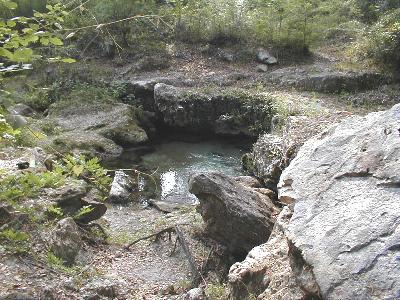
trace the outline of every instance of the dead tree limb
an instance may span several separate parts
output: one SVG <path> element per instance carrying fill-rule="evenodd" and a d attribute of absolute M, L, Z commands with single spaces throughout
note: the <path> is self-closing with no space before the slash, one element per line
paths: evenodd
<path fill-rule="evenodd" d="M 202 276 L 198 269 L 196 262 L 193 256 L 190 251 L 189 247 L 185 239 L 184 235 L 182 231 L 178 225 L 175 226 L 175 231 L 178 237 L 180 243 L 187 259 L 189 263 L 192 275 L 192 284 L 193 286 L 197 286 L 202 278 Z"/>
<path fill-rule="evenodd" d="M 172 232 L 175 232 L 175 228 L 176 227 L 172 226 L 163 229 L 157 232 L 144 237 L 138 239 L 125 246 L 125 250 L 129 250 L 129 248 L 140 241 L 146 240 L 151 238 L 155 236 L 157 241 L 164 233 L 168 233 L 170 237 Z"/>

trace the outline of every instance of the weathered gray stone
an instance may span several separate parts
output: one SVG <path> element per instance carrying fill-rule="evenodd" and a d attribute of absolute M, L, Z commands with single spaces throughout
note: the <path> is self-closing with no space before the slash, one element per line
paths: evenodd
<path fill-rule="evenodd" d="M 123 151 L 123 148 L 115 143 L 111 140 L 102 136 L 99 134 L 94 132 L 77 130 L 63 133 L 57 136 L 52 139 L 52 147 L 56 148 L 59 152 L 71 152 L 82 154 L 88 156 L 96 156 L 104 159 L 107 158 L 114 158 L 120 156 Z"/>
<path fill-rule="evenodd" d="M 186 300 L 206 300 L 207 298 L 205 294 L 203 289 L 201 288 L 194 288 L 190 290 L 185 294 L 183 299 Z"/>
<path fill-rule="evenodd" d="M 262 185 L 258 179 L 254 177 L 250 176 L 237 176 L 239 177 L 235 177 L 235 181 L 247 187 L 254 188 L 261 188 L 262 186 Z"/>
<path fill-rule="evenodd" d="M 8 108 L 7 111 L 11 114 L 16 115 L 20 115 L 26 117 L 30 117 L 34 115 L 35 113 L 35 111 L 29 106 L 25 104 L 19 103 Z"/>
<path fill-rule="evenodd" d="M 315 64 L 311 66 L 301 67 L 289 67 L 276 70 L 267 74 L 266 80 L 283 86 L 292 87 L 303 90 L 333 93 L 348 92 L 352 92 L 372 89 L 378 86 L 389 82 L 390 80 L 385 76 L 381 74 L 367 71 L 353 72 L 338 71 L 332 68 L 331 66 L 322 64 Z"/>
<path fill-rule="evenodd" d="M 49 143 L 60 152 L 68 152 L 76 150 L 82 153 L 90 156 L 95 155 L 102 158 L 111 158 L 118 157 L 123 151 L 123 146 L 130 146 L 142 144 L 148 140 L 146 132 L 138 125 L 139 123 L 135 109 L 130 105 L 118 103 L 111 104 L 101 103 L 84 103 L 76 105 L 56 104 L 50 107 L 49 115 L 45 122 L 51 122 L 57 125 L 58 130 L 54 136 L 50 136 L 49 140 L 43 141 L 44 147 Z M 36 126 L 40 127 L 41 122 L 39 121 Z"/>
<path fill-rule="evenodd" d="M 273 56 L 270 52 L 264 49 L 259 49 L 257 52 L 257 60 L 261 63 L 265 64 L 270 65 L 278 63 L 278 62 L 277 58 Z"/>
<path fill-rule="evenodd" d="M 351 113 L 343 112 L 338 112 L 327 115 L 323 115 L 314 117 L 304 116 L 292 116 L 287 119 L 282 131 L 281 135 L 273 134 L 262 134 L 253 146 L 252 152 L 243 156 L 242 160 L 243 168 L 249 173 L 255 176 L 261 180 L 267 188 L 276 191 L 276 187 L 282 172 L 296 155 L 300 148 L 307 140 L 326 129 L 336 122 L 349 116 Z"/>
<path fill-rule="evenodd" d="M 96 200 L 89 192 L 89 188 L 87 184 L 82 180 L 69 180 L 63 187 L 56 189 L 47 189 L 46 192 L 47 196 L 53 201 L 56 206 L 60 208 L 65 216 L 73 216 L 77 215 L 80 210 L 84 207 L 90 206 L 92 210 L 78 218 L 76 221 L 80 223 L 88 223 L 92 221 L 96 220 L 100 218 L 104 215 L 107 210 L 107 206 L 103 203 Z"/>
<path fill-rule="evenodd" d="M 131 195 L 134 189 L 134 184 L 129 176 L 122 171 L 116 171 L 115 174 L 111 187 L 110 192 L 108 199 L 109 202 L 114 203 L 127 203 L 131 201 Z"/>
<path fill-rule="evenodd" d="M 23 116 L 14 114 L 11 114 L 6 117 L 7 124 L 8 123 L 13 127 L 11 128 L 16 129 L 24 127 L 28 123 L 27 119 Z"/>
<path fill-rule="evenodd" d="M 92 281 L 83 288 L 86 292 L 87 290 L 89 295 L 90 294 L 101 296 L 112 299 L 116 298 L 118 294 L 116 284 L 109 280 L 105 279 L 98 279 Z"/>
<path fill-rule="evenodd" d="M 196 89 L 179 88 L 164 84 L 156 84 L 154 92 L 155 104 L 162 120 L 167 125 L 184 131 L 200 133 L 215 133 L 221 135 L 226 135 L 235 136 L 239 135 L 252 137 L 256 136 L 262 131 L 269 131 L 271 123 L 272 113 L 273 108 L 272 103 L 261 95 L 249 93 L 243 90 L 237 90 L 206 92 Z M 256 121 L 259 126 L 254 128 Z"/>
<path fill-rule="evenodd" d="M 279 199 L 295 207 L 289 226 L 289 234 L 294 244 L 301 252 L 306 262 L 312 267 L 323 298 L 328 299 L 395 299 L 399 297 L 400 285 L 400 274 L 398 260 L 400 256 L 400 232 L 399 227 L 400 193 L 400 105 L 396 105 L 391 110 L 370 114 L 365 117 L 352 117 L 333 127 L 323 134 L 306 142 L 287 169 L 283 172 L 279 185 Z"/>
<path fill-rule="evenodd" d="M 266 65 L 260 64 L 256 66 L 256 71 L 262 73 L 264 73 L 268 71 L 268 66 Z"/>
<path fill-rule="evenodd" d="M 273 230 L 267 243 L 263 244 L 252 249 L 243 262 L 235 263 L 230 269 L 228 277 L 229 287 L 229 299 L 242 300 L 250 298 L 251 295 L 260 300 L 264 299 L 273 300 L 288 299 L 292 300 L 315 299 L 319 299 L 318 294 L 318 287 L 313 276 L 311 271 L 298 256 L 286 233 L 288 224 L 293 213 L 288 208 L 284 208 L 278 218 Z"/>
<path fill-rule="evenodd" d="M 70 217 L 58 221 L 54 229 L 51 233 L 50 242 L 50 248 L 56 256 L 60 258 L 68 265 L 72 265 L 82 246 L 82 242 L 80 234 L 79 229 L 74 220 Z"/>
<path fill-rule="evenodd" d="M 206 224 L 206 232 L 210 236 L 228 247 L 228 251 L 239 257 L 243 256 L 253 247 L 267 241 L 272 229 L 278 210 L 269 198 L 246 187 L 235 181 L 235 179 L 219 173 L 209 173 L 205 174 L 198 174 L 191 177 L 189 181 L 189 191 L 197 196 L 200 202 L 198 209 Z"/>
<path fill-rule="evenodd" d="M 29 294 L 16 292 L 15 292 L 2 296 L 0 296 L 0 300 L 35 300 L 37 299 L 33 296 Z"/>

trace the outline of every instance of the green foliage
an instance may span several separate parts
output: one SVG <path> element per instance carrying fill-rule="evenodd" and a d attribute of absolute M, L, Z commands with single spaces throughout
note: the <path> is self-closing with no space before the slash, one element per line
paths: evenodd
<path fill-rule="evenodd" d="M 47 12 L 42 12 L 36 11 L 32 17 L 17 16 L 0 19 L 0 56 L 14 62 L 28 62 L 38 57 L 33 51 L 32 46 L 38 43 L 44 46 L 57 46 L 64 45 L 60 35 L 55 32 L 61 29 L 66 13 L 62 4 L 58 3 L 54 5 L 46 5 Z M 18 5 L 16 2 L 8 0 L 0 0 L 0 5 L 11 11 L 17 9 Z M 59 60 L 62 58 L 54 58 L 52 60 Z"/>
<path fill-rule="evenodd" d="M 46 256 L 46 260 L 47 264 L 53 267 L 60 268 L 64 267 L 64 264 L 62 259 L 56 256 L 53 252 L 49 251 Z"/>
<path fill-rule="evenodd" d="M 228 299 L 228 297 L 224 285 L 219 283 L 211 283 L 209 284 L 208 284 L 205 290 L 207 296 L 211 299 L 220 300 L 224 300 Z"/>
<path fill-rule="evenodd" d="M 25 253 L 29 251 L 29 235 L 24 232 L 11 229 L 5 229 L 7 230 L 0 231 L 0 238 L 1 244 L 5 249 L 6 251 L 14 254 L 18 254 Z"/>
<path fill-rule="evenodd" d="M 95 209 L 90 205 L 86 206 L 83 206 L 73 217 L 74 220 L 78 220 L 85 216 L 85 215 L 90 213 Z"/>
<path fill-rule="evenodd" d="M 93 185 L 103 193 L 107 193 L 109 189 L 112 180 L 110 176 L 107 175 L 107 171 L 101 166 L 97 157 L 87 160 L 83 155 L 77 156 L 67 155 L 63 160 L 64 164 L 61 168 L 64 173 L 68 176 L 71 176 L 72 178 L 83 179 L 89 183 Z"/>
<path fill-rule="evenodd" d="M 112 56 L 124 50 L 130 53 L 134 52 L 138 53 L 140 49 L 146 48 L 157 40 L 162 40 L 166 29 L 163 23 L 159 22 L 157 17 L 158 7 L 155 0 L 137 0 L 133 1 L 119 0 L 111 1 L 99 0 L 95 0 L 83 5 L 66 19 L 66 24 L 72 28 L 80 28 L 89 26 L 90 28 L 85 31 L 78 30 L 72 34 L 71 39 L 77 40 L 77 44 L 82 47 L 84 52 L 89 51 L 96 52 L 101 55 Z M 113 23 L 106 26 L 101 25 L 96 27 L 96 24 Z M 130 18 L 135 16 L 149 16 L 135 19 Z M 118 20 L 129 19 L 121 23 Z"/>
<path fill-rule="evenodd" d="M 48 207 L 46 212 L 49 217 L 57 219 L 61 219 L 62 218 L 64 214 L 61 208 L 57 206 L 53 205 L 52 205 Z"/>
<path fill-rule="evenodd" d="M 359 60 L 366 61 L 366 60 L 384 67 L 388 67 L 398 71 L 400 70 L 400 8 L 382 16 L 375 24 L 371 26 L 369 30 L 366 30 L 364 34 L 353 47 L 351 50 L 355 53 Z"/>
<path fill-rule="evenodd" d="M 16 142 L 16 138 L 19 136 L 21 131 L 18 129 L 14 130 L 6 121 L 5 117 L 0 108 L 0 148 L 6 146 L 11 145 Z"/>
<path fill-rule="evenodd" d="M 42 189 L 45 188 L 56 188 L 62 186 L 65 182 L 65 176 L 59 171 L 56 170 L 52 172 L 36 173 L 26 173 L 9 176 L 4 178 L 0 179 L 0 202 L 6 202 L 12 204 L 17 203 L 24 199 L 29 198 L 34 198 L 39 196 Z"/>

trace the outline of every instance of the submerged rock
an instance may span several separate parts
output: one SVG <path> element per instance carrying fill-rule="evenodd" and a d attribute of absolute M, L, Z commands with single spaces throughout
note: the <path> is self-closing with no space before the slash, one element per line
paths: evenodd
<path fill-rule="evenodd" d="M 391 110 L 370 114 L 365 117 L 352 117 L 333 127 L 322 135 L 307 142 L 300 150 L 297 156 L 283 173 L 279 185 L 279 196 L 281 201 L 294 205 L 294 212 L 288 228 L 294 244 L 301 252 L 305 260 L 312 267 L 323 299 L 387 299 L 397 298 L 400 287 L 400 274 L 398 260 L 400 253 L 400 231 L 398 230 L 400 206 L 400 105 L 396 105 Z"/>
<path fill-rule="evenodd" d="M 227 246 L 229 251 L 235 256 L 240 257 L 244 255 L 253 247 L 267 241 L 272 229 L 278 210 L 267 196 L 263 195 L 252 190 L 235 181 L 235 179 L 219 173 L 209 173 L 205 174 L 198 174 L 191 177 L 189 181 L 189 191 L 197 196 L 200 202 L 198 209 L 206 224 L 206 231 L 209 236 Z"/>
<path fill-rule="evenodd" d="M 134 189 L 134 184 L 130 177 L 122 171 L 116 171 L 115 174 L 111 187 L 110 192 L 108 199 L 109 202 L 114 203 L 127 203 L 131 201 L 131 195 Z"/>
<path fill-rule="evenodd" d="M 82 246 L 82 242 L 80 234 L 79 229 L 74 220 L 70 217 L 58 221 L 54 229 L 51 233 L 50 242 L 50 248 L 53 253 L 58 257 L 62 259 L 67 265 L 72 265 Z"/>

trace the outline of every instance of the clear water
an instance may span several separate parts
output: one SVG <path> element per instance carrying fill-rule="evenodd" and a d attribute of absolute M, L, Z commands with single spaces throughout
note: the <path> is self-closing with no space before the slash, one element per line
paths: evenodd
<path fill-rule="evenodd" d="M 157 192 L 152 197 L 162 201 L 180 203 L 192 203 L 196 201 L 196 197 L 188 192 L 188 180 L 192 174 L 202 172 L 218 171 L 228 175 L 241 175 L 241 157 L 246 151 L 231 144 L 218 141 L 194 142 L 187 142 L 173 141 L 155 145 L 151 152 L 137 154 L 137 150 L 126 151 L 123 156 L 124 164 L 139 165 L 141 169 L 151 172 L 157 170 L 154 177 L 158 186 Z M 143 190 L 155 185 L 149 180 L 142 179 L 141 183 Z"/>

